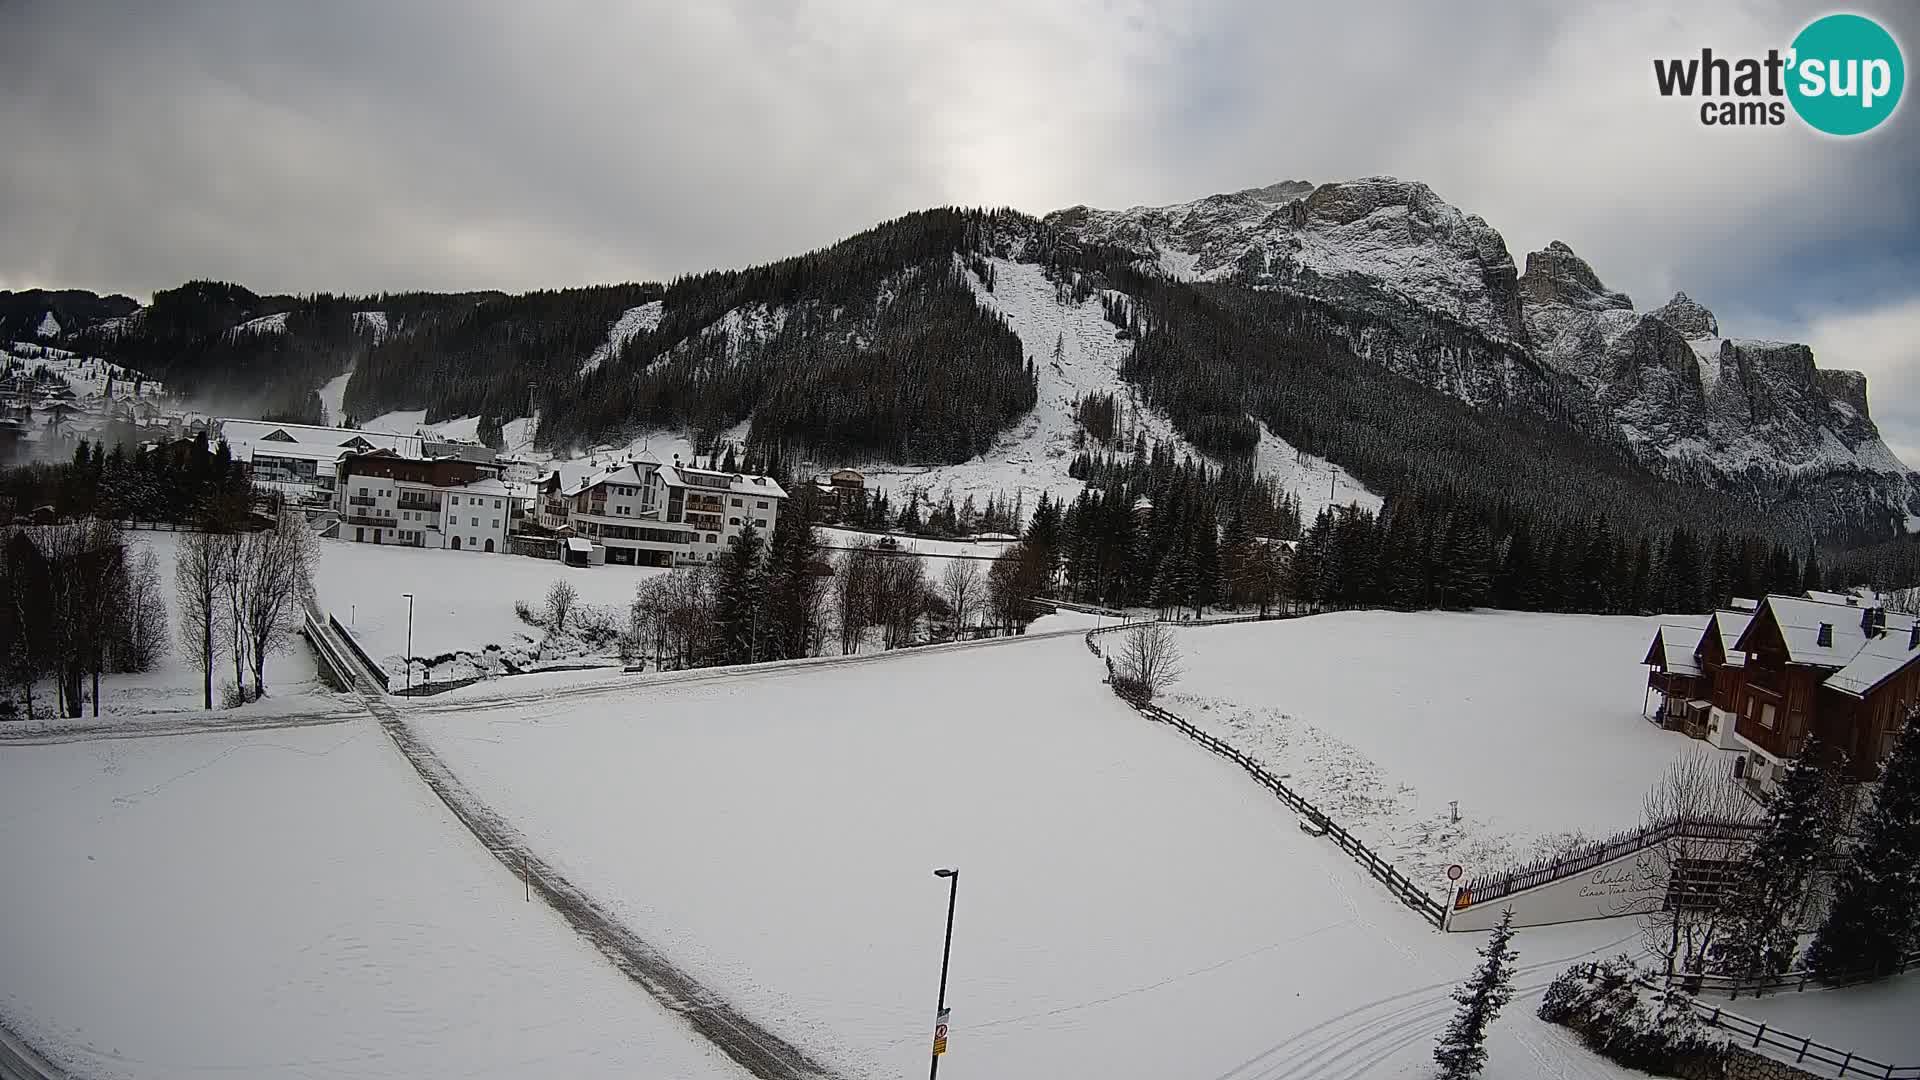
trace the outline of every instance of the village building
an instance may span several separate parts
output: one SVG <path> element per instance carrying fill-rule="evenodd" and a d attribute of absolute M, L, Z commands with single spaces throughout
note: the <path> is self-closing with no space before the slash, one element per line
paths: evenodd
<path fill-rule="evenodd" d="M 455 458 L 416 459 L 404 457 L 390 449 L 346 453 L 336 465 L 341 518 L 336 535 L 349 541 L 489 553 L 506 552 L 513 497 L 493 466 Z"/>
<path fill-rule="evenodd" d="M 614 465 L 569 482 L 558 469 L 541 482 L 531 518 L 556 537 L 588 543 L 583 552 L 575 542 L 567 553 L 570 560 L 634 565 L 667 566 L 709 563 L 735 543 L 749 525 L 766 537 L 774 527 L 787 493 L 773 478 L 697 468 L 678 461 L 666 465 L 644 457 Z"/>
<path fill-rule="evenodd" d="M 288 501 L 315 507 L 337 504 L 338 463 L 348 454 L 386 449 L 403 458 L 420 459 L 426 457 L 420 436 L 380 434 L 353 429 L 277 423 L 240 418 L 219 418 L 213 422 L 213 433 L 226 443 L 232 458 L 247 467 L 255 483 L 280 492 Z"/>
<path fill-rule="evenodd" d="M 1656 719 L 1720 746 L 1745 752 L 1735 769 L 1756 796 L 1769 797 L 1812 736 L 1845 755 L 1853 779 L 1867 782 L 1877 776 L 1911 707 L 1920 703 L 1920 619 L 1889 613 L 1877 598 L 1838 593 L 1813 593 L 1803 597 L 1769 595 L 1752 608 L 1716 611 L 1703 629 L 1671 623 L 1661 625 L 1643 662 L 1649 667 L 1649 688 L 1661 695 Z"/>

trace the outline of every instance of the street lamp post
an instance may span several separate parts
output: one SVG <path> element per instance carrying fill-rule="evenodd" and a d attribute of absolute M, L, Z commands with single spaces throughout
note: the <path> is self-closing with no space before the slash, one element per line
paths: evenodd
<path fill-rule="evenodd" d="M 937 1078 L 939 1059 L 945 1048 L 947 1010 L 945 1000 L 959 870 L 954 867 L 944 867 L 934 870 L 935 876 L 949 879 L 950 888 L 937 1008 L 935 1037 L 931 1057 L 929 1080 Z"/>
<path fill-rule="evenodd" d="M 411 688 L 412 637 L 413 621 L 414 593 L 403 593 L 408 602 L 408 624 L 405 663 L 406 671 L 406 686 L 409 696 Z"/>

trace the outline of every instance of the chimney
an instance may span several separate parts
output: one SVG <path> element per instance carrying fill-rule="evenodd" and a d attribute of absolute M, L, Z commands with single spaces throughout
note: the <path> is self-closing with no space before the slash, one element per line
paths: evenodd
<path fill-rule="evenodd" d="M 1920 647 L 1920 619 L 1916 619 L 1910 631 L 1908 650 L 1911 651 Z"/>
<path fill-rule="evenodd" d="M 1820 647 L 1831 647 L 1833 643 L 1833 624 L 1824 622 L 1819 624 L 1817 633 L 1816 644 Z"/>
<path fill-rule="evenodd" d="M 1863 610 L 1861 623 L 1863 634 L 1870 639 L 1885 632 L 1884 609 L 1869 607 Z"/>

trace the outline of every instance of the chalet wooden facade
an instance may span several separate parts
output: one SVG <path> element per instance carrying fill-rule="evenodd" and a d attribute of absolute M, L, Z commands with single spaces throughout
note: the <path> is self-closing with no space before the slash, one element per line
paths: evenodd
<path fill-rule="evenodd" d="M 1662 624 L 1643 662 L 1650 668 L 1648 688 L 1661 696 L 1656 717 L 1665 725 L 1747 755 L 1738 768 L 1756 794 L 1768 795 L 1811 736 L 1846 753 L 1854 778 L 1867 781 L 1877 776 L 1910 707 L 1920 703 L 1920 620 L 1888 613 L 1876 603 L 1840 594 L 1817 594 L 1818 598 L 1770 595 L 1753 610 L 1717 610 L 1702 630 L 1681 624 Z"/>

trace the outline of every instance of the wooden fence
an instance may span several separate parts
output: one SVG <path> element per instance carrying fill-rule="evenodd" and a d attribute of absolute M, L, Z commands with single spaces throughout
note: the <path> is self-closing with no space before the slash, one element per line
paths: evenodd
<path fill-rule="evenodd" d="M 1822 978 L 1803 968 L 1777 974 L 1749 977 L 1691 974 L 1681 974 L 1670 977 L 1669 982 L 1682 983 L 1689 992 L 1723 994 L 1734 1001 L 1742 996 L 1757 997 L 1781 991 L 1803 992 L 1810 988 L 1816 991 L 1861 983 L 1892 973 L 1899 973 L 1920 967 L 1920 950 L 1913 950 L 1896 959 L 1891 969 L 1868 967 Z"/>
<path fill-rule="evenodd" d="M 1831 1046 L 1728 1011 L 1723 1007 L 1706 1004 L 1685 994 L 1672 994 L 1684 1002 L 1708 1025 L 1727 1032 L 1745 1047 L 1756 1050 L 1764 1048 L 1780 1052 L 1768 1056 L 1785 1062 L 1791 1054 L 1791 1063 L 1797 1066 L 1812 1063 L 1834 1069 L 1836 1077 L 1858 1076 L 1878 1080 L 1920 1080 L 1920 1066 L 1896 1066 L 1872 1060 L 1853 1051 Z M 1655 980 L 1643 977 L 1637 984 L 1658 993 L 1670 993 Z"/>
<path fill-rule="evenodd" d="M 1235 763 L 1301 817 L 1303 824 L 1328 837 L 1386 887 L 1393 896 L 1436 927 L 1442 926 L 1447 906 L 1410 881 L 1399 870 L 1252 758 L 1180 717 L 1154 705 L 1122 696 L 1127 703 L 1148 718 L 1170 725 L 1210 751 Z M 1093 639 L 1098 635 L 1130 629 L 1154 621 L 1146 620 L 1097 629 L 1085 634 L 1089 650 L 1099 656 L 1100 649 Z M 1207 621 L 1258 621 L 1259 616 Z M 1296 616 L 1276 615 L 1268 618 L 1283 618 Z"/>
<path fill-rule="evenodd" d="M 1758 822 L 1686 820 L 1623 831 L 1609 838 L 1585 845 L 1573 852 L 1539 861 L 1501 873 L 1489 874 L 1469 880 L 1459 893 L 1458 906 L 1463 907 L 1490 902 L 1537 886 L 1569 877 L 1630 853 L 1662 843 L 1676 836 L 1700 839 L 1744 840 L 1753 837 L 1763 826 Z"/>

